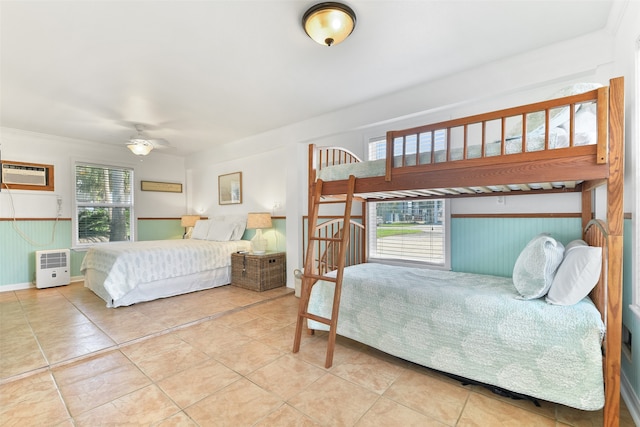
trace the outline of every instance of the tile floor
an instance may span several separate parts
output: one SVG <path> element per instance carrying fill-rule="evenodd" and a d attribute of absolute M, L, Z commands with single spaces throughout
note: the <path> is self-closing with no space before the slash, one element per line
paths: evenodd
<path fill-rule="evenodd" d="M 260 293 L 229 286 L 111 310 L 92 292 L 77 283 L 65 287 L 0 293 L 0 425 L 31 426 L 92 426 L 107 425 L 202 426 L 588 426 L 602 424 L 601 412 L 585 412 L 546 402 L 539 408 L 528 402 L 502 398 L 481 387 L 465 386 L 444 376 L 345 339 L 339 339 L 332 368 L 325 369 L 326 334 L 304 335 L 300 353 L 291 354 L 298 301 L 286 287 Z M 634 425 L 624 402 L 621 410 L 622 426 Z"/>

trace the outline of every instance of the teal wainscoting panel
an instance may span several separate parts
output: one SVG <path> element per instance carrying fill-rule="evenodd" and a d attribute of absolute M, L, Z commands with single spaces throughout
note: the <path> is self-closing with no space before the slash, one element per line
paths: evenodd
<path fill-rule="evenodd" d="M 17 221 L 0 221 L 0 270 L 0 286 L 31 283 L 35 280 L 35 250 L 61 249 L 69 248 L 71 243 L 71 221 L 67 220 L 56 221 L 52 220 L 19 220 Z M 72 259 L 72 269 L 79 269 L 79 265 L 75 266 Z"/>
<path fill-rule="evenodd" d="M 263 237 L 268 241 L 267 250 L 277 252 L 286 252 L 286 218 L 273 218 L 272 220 L 272 228 L 262 230 Z M 255 230 L 251 229 L 246 229 L 242 237 L 243 240 L 251 240 L 255 235 Z"/>
<path fill-rule="evenodd" d="M 183 227 L 180 226 L 180 219 L 144 219 L 137 221 L 137 235 L 139 241 L 156 240 L 181 239 L 185 231 Z"/>
<path fill-rule="evenodd" d="M 564 244 L 582 236 L 580 218 L 517 218 L 489 217 L 485 218 L 469 217 L 453 218 L 451 222 L 452 271 L 469 272 L 507 277 L 511 277 L 514 264 L 519 254 L 526 244 L 536 235 L 542 233 L 548 233 Z"/>

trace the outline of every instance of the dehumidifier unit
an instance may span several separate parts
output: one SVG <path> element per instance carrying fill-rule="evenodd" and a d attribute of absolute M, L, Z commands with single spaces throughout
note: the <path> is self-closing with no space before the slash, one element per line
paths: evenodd
<path fill-rule="evenodd" d="M 36 288 L 46 288 L 70 284 L 70 249 L 60 249 L 58 250 L 35 251 Z"/>

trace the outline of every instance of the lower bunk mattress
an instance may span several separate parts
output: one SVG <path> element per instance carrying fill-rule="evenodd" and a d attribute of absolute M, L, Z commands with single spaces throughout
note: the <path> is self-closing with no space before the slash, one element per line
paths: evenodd
<path fill-rule="evenodd" d="M 604 406 L 604 389 L 601 346 L 605 328 L 598 310 L 588 297 L 573 306 L 559 306 L 546 303 L 544 299 L 520 300 L 511 278 L 367 263 L 345 268 L 344 274 L 337 333 L 406 360 L 434 369 L 529 396 L 585 410 L 598 410 Z M 330 318 L 335 284 L 321 281 L 313 287 L 308 312 Z M 307 325 L 312 329 L 328 330 L 326 325 L 310 320 Z"/>

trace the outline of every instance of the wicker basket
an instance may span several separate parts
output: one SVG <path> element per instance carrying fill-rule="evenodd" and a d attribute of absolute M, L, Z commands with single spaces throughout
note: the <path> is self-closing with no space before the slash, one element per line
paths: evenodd
<path fill-rule="evenodd" d="M 243 288 L 258 291 L 263 291 L 286 285 L 286 260 L 285 253 L 281 252 L 279 253 L 269 253 L 261 255 L 247 254 L 238 253 L 232 254 L 232 284 Z"/>

